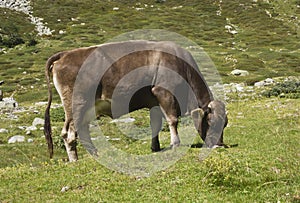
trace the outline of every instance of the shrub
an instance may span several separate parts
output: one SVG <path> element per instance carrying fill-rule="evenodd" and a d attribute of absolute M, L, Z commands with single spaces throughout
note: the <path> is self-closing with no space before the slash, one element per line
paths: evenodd
<path fill-rule="evenodd" d="M 291 81 L 286 81 L 282 83 L 279 83 L 274 86 L 270 89 L 264 92 L 263 91 L 263 96 L 269 97 L 273 96 L 278 97 L 278 96 L 282 97 L 293 98 L 300 98 L 300 81 L 296 81 L 295 80 Z"/>
<path fill-rule="evenodd" d="M 239 161 L 239 160 L 236 159 L 227 155 L 226 152 L 219 152 L 215 151 L 211 156 L 203 161 L 207 169 L 208 169 L 206 178 L 205 182 L 209 185 L 216 185 L 231 186 L 234 184 L 243 182 L 243 181 L 240 177 L 240 173 L 242 173 L 242 167 Z"/>
<path fill-rule="evenodd" d="M 10 48 L 12 48 L 20 44 L 24 44 L 26 42 L 17 34 L 11 34 L 6 37 L 1 37 L 0 43 L 1 43 L 0 45 Z"/>

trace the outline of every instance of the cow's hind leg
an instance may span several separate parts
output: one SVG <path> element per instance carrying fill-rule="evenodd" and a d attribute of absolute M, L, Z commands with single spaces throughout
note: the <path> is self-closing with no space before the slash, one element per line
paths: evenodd
<path fill-rule="evenodd" d="M 77 136 L 73 120 L 69 119 L 66 119 L 66 120 L 63 127 L 61 136 L 62 136 L 64 143 L 69 159 L 70 162 L 76 161 L 78 160 L 77 149 L 76 147 L 77 143 Z"/>
<path fill-rule="evenodd" d="M 150 123 L 152 131 L 152 138 L 151 149 L 153 152 L 157 152 L 161 150 L 160 148 L 159 137 L 159 133 L 162 127 L 162 115 L 163 117 L 161 110 L 159 106 L 156 106 L 150 109 Z"/>
<path fill-rule="evenodd" d="M 168 91 L 163 88 L 157 86 L 151 89 L 153 93 L 157 98 L 161 108 L 165 116 L 167 122 L 169 126 L 171 137 L 171 141 L 170 145 L 172 148 L 180 145 L 180 140 L 178 134 L 177 128 L 178 124 L 177 109 L 177 105 L 175 97 Z"/>

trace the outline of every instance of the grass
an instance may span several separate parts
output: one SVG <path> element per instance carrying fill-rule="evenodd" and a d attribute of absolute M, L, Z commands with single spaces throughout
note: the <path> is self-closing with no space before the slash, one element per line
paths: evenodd
<path fill-rule="evenodd" d="M 0 151 L 6 151 L 6 156 L 14 157 L 11 164 L 0 169 L 1 184 L 0 182 L 1 200 L 4 202 L 13 200 L 19 202 L 35 201 L 40 202 L 66 202 L 70 201 L 77 202 L 86 201 L 95 202 L 134 201 L 145 202 L 154 201 L 163 202 L 176 201 L 201 202 L 205 201 L 212 202 L 297 202 L 299 198 L 299 180 L 298 170 L 300 166 L 299 157 L 299 118 L 299 108 L 291 108 L 299 105 L 297 100 L 273 98 L 247 102 L 241 101 L 228 104 L 230 125 L 226 130 L 225 140 L 228 145 L 239 145 L 232 148 L 214 150 L 205 161 L 199 160 L 199 155 L 203 148 L 191 148 L 180 160 L 170 167 L 147 178 L 129 176 L 107 169 L 91 158 L 80 148 L 80 160 L 75 163 L 67 163 L 62 160 L 66 157 L 62 149 L 56 149 L 56 155 L 54 160 L 47 160 L 45 146 L 36 143 L 21 145 L 8 146 Z M 150 142 L 140 147 L 141 143 L 122 141 L 114 141 L 116 145 L 127 145 L 132 148 L 148 153 Z M 65 185 L 69 188 L 66 192 L 60 192 Z M 195 143 L 199 142 L 198 137 Z"/>
<path fill-rule="evenodd" d="M 59 107 L 51 110 L 55 149 L 55 159 L 49 160 L 42 130 L 33 131 L 30 135 L 25 135 L 26 140 L 30 138 L 35 140 L 31 143 L 17 144 L 6 144 L 9 137 L 19 134 L 24 136 L 25 132 L 20 126 L 30 126 L 34 117 L 43 117 L 44 106 L 36 106 L 36 102 L 47 101 L 47 91 L 44 78 L 44 68 L 46 60 L 54 53 L 63 50 L 104 43 L 121 34 L 138 29 L 162 29 L 180 34 L 201 46 L 214 62 L 224 83 L 237 82 L 251 84 L 269 77 L 299 76 L 300 71 L 299 62 L 299 0 L 283 1 L 276 0 L 268 1 L 258 0 L 257 2 L 248 0 L 232 1 L 202 0 L 204 1 L 187 0 L 183 2 L 168 0 L 163 3 L 156 1 L 125 1 L 121 3 L 117 0 L 91 1 L 53 1 L 33 0 L 31 3 L 35 16 L 42 17 L 54 33 L 51 37 L 37 37 L 34 28 L 22 13 L 0 8 L 1 15 L 0 36 L 7 41 L 12 33 L 23 39 L 25 43 L 9 48 L 0 42 L 0 80 L 6 81 L 1 87 L 5 97 L 13 97 L 18 101 L 21 112 L 13 112 L 14 120 L 10 116 L 10 110 L 1 110 L 0 128 L 8 129 L 9 133 L 0 133 L 0 202 L 163 202 L 300 202 L 299 157 L 300 112 L 299 99 L 279 98 L 275 97 L 265 98 L 258 96 L 241 100 L 239 94 L 228 95 L 229 124 L 225 132 L 225 142 L 234 147 L 214 150 L 206 160 L 200 160 L 199 156 L 203 149 L 199 148 L 202 143 L 199 137 L 195 139 L 193 147 L 173 165 L 146 178 L 130 176 L 109 170 L 91 158 L 80 144 L 79 147 L 79 161 L 75 163 L 66 163 L 67 157 L 59 136 L 64 120 L 63 109 Z M 130 153 L 139 154 L 150 154 L 150 141 L 134 139 L 123 135 L 107 117 L 99 122 L 113 145 Z M 131 114 L 136 118 L 135 125 L 148 127 L 149 116 L 146 110 Z M 249 76 L 237 77 L 230 75 L 231 70 L 239 68 L 250 72 Z M 169 145 L 169 133 L 166 125 L 161 135 L 163 148 Z M 227 33 L 226 25 L 231 25 L 238 34 Z M 60 103 L 59 94 L 54 94 L 54 103 Z M 33 39 L 37 44 L 29 46 Z M 63 186 L 67 188 L 65 192 L 61 192 Z M 58 34 L 61 29 L 66 34 Z"/>

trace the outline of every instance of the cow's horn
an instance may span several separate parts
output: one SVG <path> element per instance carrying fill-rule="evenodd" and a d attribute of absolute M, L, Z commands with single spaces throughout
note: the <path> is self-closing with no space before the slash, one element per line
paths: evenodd
<path fill-rule="evenodd" d="M 197 108 L 193 110 L 192 109 L 191 114 L 192 118 L 197 118 L 202 120 L 205 114 L 203 110 L 204 109 L 198 108 Z"/>

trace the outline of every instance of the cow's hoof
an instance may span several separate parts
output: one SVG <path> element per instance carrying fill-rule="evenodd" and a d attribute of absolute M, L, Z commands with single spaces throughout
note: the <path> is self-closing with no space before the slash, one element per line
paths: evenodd
<path fill-rule="evenodd" d="M 172 149 L 176 149 L 176 148 L 180 147 L 180 143 L 175 143 L 177 144 L 170 144 L 170 148 Z"/>
<path fill-rule="evenodd" d="M 161 148 L 159 147 L 154 147 L 156 148 L 151 148 L 151 151 L 154 152 L 160 152 L 161 150 Z"/>

